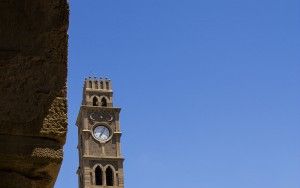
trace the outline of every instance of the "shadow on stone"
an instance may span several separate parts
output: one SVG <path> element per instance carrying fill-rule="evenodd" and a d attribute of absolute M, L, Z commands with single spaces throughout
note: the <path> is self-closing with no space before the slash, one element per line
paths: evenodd
<path fill-rule="evenodd" d="M 0 4 L 0 86 L 1 90 L 0 95 L 0 175 L 1 179 L 0 183 L 0 187 L 21 187 L 25 188 L 30 187 L 42 187 L 44 188 L 53 187 L 63 158 L 63 146 L 65 142 L 67 127 L 67 112 L 66 89 L 67 65 L 67 50 L 68 8 L 67 0 L 38 1 L 30 0 L 2 0 Z"/>

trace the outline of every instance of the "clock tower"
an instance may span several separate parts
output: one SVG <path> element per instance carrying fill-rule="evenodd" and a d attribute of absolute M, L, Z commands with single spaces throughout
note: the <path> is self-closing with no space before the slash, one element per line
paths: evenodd
<path fill-rule="evenodd" d="M 111 82 L 109 79 L 98 78 L 89 78 L 84 81 L 82 104 L 77 118 L 78 134 L 78 143 L 79 163 L 79 167 L 77 171 L 79 184 L 79 188 L 124 188 L 123 162 L 124 160 L 121 154 L 120 140 L 121 134 L 119 119 L 120 108 L 114 107 L 113 104 L 113 94 Z"/>

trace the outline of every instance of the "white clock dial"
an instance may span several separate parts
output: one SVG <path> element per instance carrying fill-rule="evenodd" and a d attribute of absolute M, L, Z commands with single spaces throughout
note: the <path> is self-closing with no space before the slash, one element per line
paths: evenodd
<path fill-rule="evenodd" d="M 94 129 L 93 133 L 95 138 L 100 141 L 106 141 L 108 140 L 110 136 L 110 132 L 108 128 L 104 126 L 100 125 L 101 126 L 96 126 Z"/>

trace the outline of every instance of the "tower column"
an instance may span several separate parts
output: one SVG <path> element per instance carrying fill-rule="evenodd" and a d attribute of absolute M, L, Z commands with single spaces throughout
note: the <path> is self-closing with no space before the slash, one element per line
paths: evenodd
<path fill-rule="evenodd" d="M 84 172 L 83 177 L 84 181 L 83 179 L 84 183 L 84 188 L 90 188 L 91 183 L 90 180 L 91 178 L 90 173 L 90 169 L 87 165 L 85 168 L 84 166 Z"/>

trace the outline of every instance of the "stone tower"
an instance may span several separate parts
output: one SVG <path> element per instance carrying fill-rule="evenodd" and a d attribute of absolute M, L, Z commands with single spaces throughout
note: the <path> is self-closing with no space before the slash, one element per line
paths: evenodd
<path fill-rule="evenodd" d="M 124 188 L 123 162 L 124 160 L 121 154 L 120 144 L 121 130 L 120 131 L 119 114 L 121 109 L 113 106 L 113 93 L 110 79 L 87 78 L 84 83 L 82 104 L 77 118 L 78 134 L 79 167 L 77 171 L 79 182 L 79 188 L 105 188 L 109 187 L 114 188 Z"/>

